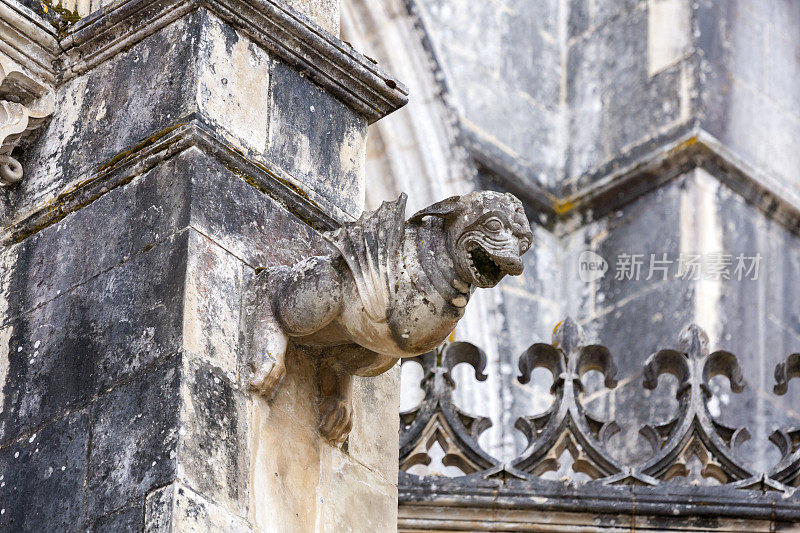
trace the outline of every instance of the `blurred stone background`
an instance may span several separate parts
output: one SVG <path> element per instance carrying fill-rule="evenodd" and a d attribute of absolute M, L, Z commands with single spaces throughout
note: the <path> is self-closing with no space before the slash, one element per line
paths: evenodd
<path fill-rule="evenodd" d="M 667 376 L 653 392 L 641 388 L 642 363 L 657 348 L 676 346 L 681 327 L 694 321 L 709 332 L 712 349 L 726 349 L 738 355 L 749 387 L 733 395 L 724 379 L 715 378 L 712 408 L 724 423 L 747 426 L 753 438 L 738 451 L 754 468 L 769 469 L 780 455 L 767 439 L 773 428 L 798 425 L 798 385 L 781 398 L 772 393 L 774 365 L 800 348 L 800 244 L 797 225 L 800 193 L 800 3 L 792 0 L 489 0 L 343 0 L 341 35 L 410 85 L 411 104 L 372 127 L 368 141 L 367 204 L 373 207 L 405 190 L 410 194 L 409 211 L 441 197 L 477 188 L 508 189 L 524 199 L 537 239 L 522 277 L 504 280 L 499 291 L 479 293 L 454 336 L 484 348 L 490 361 L 487 382 L 477 383 L 466 369 L 456 369 L 458 404 L 468 411 L 490 417 L 495 424 L 480 440 L 491 454 L 509 460 L 522 450 L 523 436 L 512 427 L 517 417 L 543 411 L 549 404 L 549 374 L 538 370 L 531 385 L 516 383 L 517 357 L 533 342 L 549 341 L 554 326 L 567 314 L 580 322 L 590 342 L 603 343 L 615 356 L 621 384 L 613 391 L 600 390 L 598 376 L 586 375 L 586 405 L 595 415 L 616 419 L 624 431 L 612 439 L 614 453 L 628 461 L 642 460 L 650 448 L 636 433 L 642 424 L 664 422 L 675 411 L 674 380 Z M 757 279 L 676 278 L 681 253 L 715 257 L 736 256 L 761 257 Z M 587 283 L 580 279 L 578 258 L 585 249 L 595 251 L 610 263 L 604 278 Z M 640 280 L 615 280 L 615 263 L 620 254 L 645 254 Z M 417 365 L 405 365 L 402 377 L 402 409 L 411 408 L 419 398 Z M 650 254 L 672 260 L 669 276 L 646 280 Z"/>

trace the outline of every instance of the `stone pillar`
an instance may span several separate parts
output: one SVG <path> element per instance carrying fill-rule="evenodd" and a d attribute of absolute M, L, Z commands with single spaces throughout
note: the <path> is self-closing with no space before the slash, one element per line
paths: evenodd
<path fill-rule="evenodd" d="M 315 0 L 290 3 L 316 23 L 284 4 L 270 0 L 132 0 L 115 2 L 88 14 L 31 2 L 0 1 L 0 20 L 11 7 L 27 23 L 16 26 L 34 42 L 50 43 L 55 100 L 52 119 L 14 153 L 24 168 L 24 179 L 0 190 L 0 373 L 3 386 L 0 416 L 0 530 L 63 531 L 387 531 L 396 528 L 398 372 L 357 383 L 354 428 L 346 444 L 336 448 L 317 436 L 314 359 L 299 353 L 289 358 L 287 378 L 277 397 L 269 403 L 247 391 L 239 327 L 242 293 L 257 269 L 294 262 L 327 249 L 319 233 L 360 215 L 364 200 L 364 154 L 367 125 L 406 103 L 406 89 L 338 38 L 338 2 Z"/>

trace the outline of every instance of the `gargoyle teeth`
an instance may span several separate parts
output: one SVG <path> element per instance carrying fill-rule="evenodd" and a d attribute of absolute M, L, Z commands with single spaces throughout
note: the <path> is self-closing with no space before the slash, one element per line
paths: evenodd
<path fill-rule="evenodd" d="M 475 279 L 485 286 L 493 286 L 502 278 L 503 274 L 502 268 L 494 261 L 489 253 L 481 246 L 476 244 L 468 250 L 468 260 L 471 273 Z"/>
<path fill-rule="evenodd" d="M 460 292 L 465 294 L 468 293 L 469 289 L 469 284 L 457 278 L 454 278 L 452 283 L 454 288 Z"/>

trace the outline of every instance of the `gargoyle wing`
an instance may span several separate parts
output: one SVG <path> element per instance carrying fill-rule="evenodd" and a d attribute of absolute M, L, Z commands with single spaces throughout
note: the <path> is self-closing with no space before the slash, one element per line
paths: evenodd
<path fill-rule="evenodd" d="M 371 212 L 364 212 L 357 221 L 344 223 L 340 228 L 334 231 L 323 233 L 324 237 L 339 250 L 352 273 L 356 286 L 365 309 L 370 317 L 377 322 L 385 322 L 391 302 L 391 290 L 404 236 L 406 195 L 402 194 L 395 202 L 383 202 L 379 208 Z"/>

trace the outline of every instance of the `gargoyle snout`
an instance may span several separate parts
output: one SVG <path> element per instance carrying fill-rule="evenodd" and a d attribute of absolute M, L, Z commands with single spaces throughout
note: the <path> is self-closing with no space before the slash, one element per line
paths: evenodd
<path fill-rule="evenodd" d="M 496 255 L 492 256 L 492 259 L 505 274 L 516 276 L 522 274 L 524 267 L 520 257 L 512 252 L 507 255 L 505 254 Z"/>

